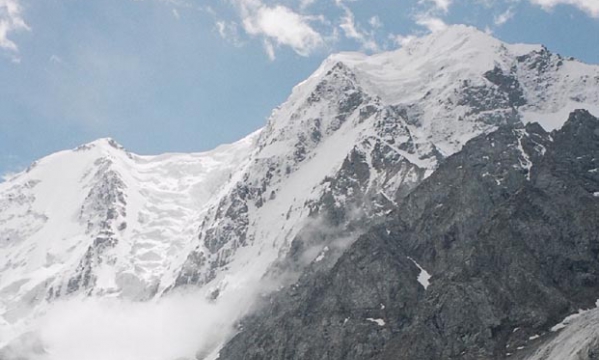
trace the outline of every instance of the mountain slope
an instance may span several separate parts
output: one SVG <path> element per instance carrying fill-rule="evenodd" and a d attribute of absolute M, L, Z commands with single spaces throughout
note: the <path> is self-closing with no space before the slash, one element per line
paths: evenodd
<path fill-rule="evenodd" d="M 112 140 L 102 140 L 44 158 L 29 170 L 0 185 L 0 347 L 23 332 L 35 329 L 35 319 L 58 300 L 88 297 L 155 300 L 191 287 L 215 303 L 228 293 L 247 293 L 236 301 L 242 309 L 253 301 L 254 294 L 294 282 L 315 260 L 323 268 L 331 267 L 358 235 L 387 218 L 387 213 L 414 206 L 414 214 L 425 211 L 405 198 L 424 181 L 430 181 L 436 169 L 473 138 L 504 128 L 515 129 L 510 138 L 509 166 L 496 168 L 483 157 L 478 169 L 491 169 L 478 189 L 499 185 L 507 187 L 488 196 L 485 210 L 531 179 L 530 170 L 548 140 L 539 128 L 522 126 L 536 120 L 548 130 L 559 128 L 573 108 L 599 109 L 599 68 L 556 55 L 539 45 L 507 45 L 473 28 L 458 25 L 420 39 L 399 50 L 368 57 L 352 53 L 331 55 L 310 78 L 295 87 L 287 101 L 274 111 L 265 127 L 244 139 L 206 153 L 141 156 L 127 152 Z M 413 262 L 403 262 L 397 267 L 417 271 Z M 433 190 L 444 195 L 444 187 Z"/>
<path fill-rule="evenodd" d="M 251 136 L 232 146 L 223 146 L 209 153 L 195 154 L 169 154 L 157 156 L 139 156 L 127 152 L 112 140 L 102 139 L 73 150 L 54 154 L 35 163 L 25 172 L 0 185 L 2 195 L 0 216 L 2 245 L 0 251 L 2 260 L 0 276 L 2 287 L 0 299 L 0 314 L 6 323 L 6 329 L 15 328 L 34 311 L 57 299 L 80 294 L 98 296 L 122 296 L 137 299 L 146 299 L 154 295 L 165 272 L 171 267 L 183 261 L 199 225 L 200 216 L 210 205 L 214 194 L 228 191 L 226 182 L 235 170 L 247 161 L 245 156 L 253 141 Z M 3 342 L 9 339 L 9 334 L 0 337 Z"/>
<path fill-rule="evenodd" d="M 274 295 L 260 312 L 246 320 L 241 331 L 222 349 L 220 359 L 481 359 L 526 358 L 545 342 L 551 343 L 553 335 L 551 328 L 579 308 L 592 308 L 599 296 L 598 219 L 599 213 L 599 178 L 595 176 L 599 157 L 599 120 L 582 111 L 574 113 L 562 129 L 549 135 L 538 126 L 530 125 L 525 128 L 504 128 L 471 140 L 462 151 L 448 158 L 433 175 L 424 181 L 405 200 L 404 205 L 389 215 L 384 223 L 373 228 L 360 238 L 329 268 L 324 270 L 316 264 L 297 284 Z M 524 155 L 531 161 L 530 173 L 519 166 Z M 564 352 L 559 344 L 553 343 L 545 352 Z M 586 343 L 598 339 L 592 335 Z"/>

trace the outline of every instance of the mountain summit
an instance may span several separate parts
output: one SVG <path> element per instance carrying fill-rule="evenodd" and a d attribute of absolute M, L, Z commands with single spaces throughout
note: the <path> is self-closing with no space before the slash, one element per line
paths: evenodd
<path fill-rule="evenodd" d="M 444 31 L 423 37 L 396 51 L 369 56 L 356 53 L 332 54 L 309 78 L 295 87 L 287 101 L 274 110 L 265 127 L 237 142 L 205 153 L 141 156 L 126 151 L 112 139 L 103 139 L 43 158 L 26 170 L 0 185 L 0 348 L 13 349 L 16 341 L 37 330 L 36 319 L 62 301 L 95 298 L 114 298 L 140 302 L 155 301 L 192 289 L 213 304 L 225 303 L 244 313 L 261 294 L 300 283 L 299 300 L 315 295 L 316 284 L 324 295 L 354 297 L 333 291 L 322 278 L 342 285 L 352 284 L 353 272 L 333 273 L 365 255 L 358 247 L 380 254 L 363 265 L 370 275 L 389 270 L 397 283 L 408 286 L 399 298 L 407 304 L 425 299 L 428 283 L 411 281 L 417 271 L 427 280 L 430 269 L 432 290 L 443 272 L 453 280 L 479 271 L 487 279 L 495 275 L 475 268 L 454 269 L 457 260 L 470 265 L 470 251 L 495 251 L 491 232 L 482 245 L 459 234 L 491 230 L 497 223 L 482 224 L 475 214 L 496 214 L 499 223 L 526 206 L 518 201 L 506 202 L 504 211 L 496 207 L 522 190 L 532 202 L 542 201 L 534 191 L 548 191 L 547 184 L 571 184 L 591 189 L 582 175 L 564 180 L 554 173 L 553 164 L 564 165 L 560 152 L 569 156 L 577 152 L 571 148 L 578 118 L 592 119 L 591 113 L 578 113 L 559 131 L 571 112 L 580 108 L 599 115 L 599 67 L 564 58 L 539 45 L 509 45 L 468 26 L 452 26 Z M 363 302 L 393 312 L 394 321 L 371 309 L 358 315 L 367 318 L 368 331 L 362 332 L 361 323 L 344 336 L 362 336 L 363 349 L 339 347 L 327 359 L 363 359 L 389 351 L 420 334 L 435 339 L 435 350 L 429 356 L 415 349 L 412 358 L 454 358 L 472 343 L 466 342 L 448 351 L 443 336 L 475 336 L 465 331 L 447 334 L 428 325 L 441 321 L 440 327 L 461 327 L 454 312 L 439 320 L 435 305 L 427 310 L 403 309 L 389 297 L 382 303 Z M 277 344 L 251 353 L 254 358 L 315 358 L 313 353 L 280 347 L 288 333 L 272 328 L 273 323 L 293 330 L 293 324 L 256 320 L 256 333 L 268 328 Z M 510 337 L 500 318 L 497 327 L 467 323 L 478 332 L 490 331 L 493 341 L 480 337 L 477 349 L 497 354 L 503 343 L 492 336 Z M 589 302 L 585 296 L 577 303 L 565 289 L 564 300 L 543 308 L 539 329 L 567 313 L 568 306 Z M 242 334 L 226 348 L 224 358 L 239 358 L 255 339 Z M 284 296 L 276 314 L 297 320 L 297 311 L 308 311 Z M 227 336 L 214 337 L 199 354 L 215 357 Z M 388 340 L 401 328 L 396 322 L 404 318 L 419 331 L 403 333 L 401 342 Z M 471 294 L 504 290 L 486 284 L 478 288 L 468 282 L 465 286 Z M 363 298 L 352 304 L 328 302 L 322 309 L 334 313 L 345 306 L 354 309 Z M 399 238 L 407 238 L 406 248 L 384 245 Z M 238 318 L 214 323 L 231 331 Z M 324 321 L 351 322 L 355 313 L 346 319 L 326 317 Z M 445 294 L 459 294 L 460 287 L 450 287 Z M 455 191 L 467 185 L 480 192 Z M 306 346 L 303 339 L 288 346 Z M 513 301 L 510 297 L 484 301 Z M 595 201 L 595 196 L 581 196 L 586 201 Z M 389 254 L 403 258 L 397 263 Z M 385 334 L 372 336 L 371 329 Z"/>

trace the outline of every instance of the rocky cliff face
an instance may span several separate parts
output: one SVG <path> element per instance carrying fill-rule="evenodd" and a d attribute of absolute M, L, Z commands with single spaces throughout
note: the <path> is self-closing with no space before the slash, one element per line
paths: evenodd
<path fill-rule="evenodd" d="M 352 53 L 331 55 L 311 77 L 295 87 L 287 101 L 275 110 L 264 128 L 237 142 L 205 153 L 141 156 L 130 153 L 108 138 L 49 156 L 0 186 L 0 347 L 31 328 L 32 321 L 58 300 L 109 297 L 141 301 L 167 297 L 188 287 L 200 291 L 203 297 L 217 304 L 226 293 L 241 292 L 240 307 L 252 302 L 257 291 L 292 286 L 277 294 L 270 317 L 262 315 L 245 324 L 271 330 L 260 348 L 250 346 L 255 339 L 242 333 L 222 351 L 222 356 L 239 357 L 247 344 L 247 356 L 279 358 L 320 358 L 314 351 L 330 344 L 329 358 L 362 358 L 379 355 L 419 334 L 438 333 L 431 354 L 452 354 L 475 343 L 482 354 L 501 352 L 504 320 L 493 318 L 509 305 L 490 304 L 485 316 L 472 314 L 456 303 L 443 324 L 456 333 L 447 334 L 428 325 L 436 309 L 450 299 L 485 295 L 512 297 L 485 280 L 479 261 L 499 261 L 500 255 L 487 259 L 495 248 L 478 249 L 482 232 L 518 194 L 538 188 L 550 193 L 569 181 L 592 190 L 574 170 L 566 174 L 568 159 L 557 157 L 576 151 L 565 145 L 569 129 L 546 133 L 562 126 L 571 110 L 582 107 L 596 113 L 599 108 L 599 68 L 553 54 L 542 46 L 505 44 L 473 28 L 458 26 L 417 40 L 397 51 L 370 56 Z M 536 311 L 528 304 L 530 315 L 545 326 L 566 313 L 571 305 L 591 301 L 556 294 L 545 284 L 535 299 L 555 294 L 554 308 Z M 436 290 L 439 277 L 476 279 Z M 499 323 L 487 338 L 463 332 L 486 329 Z M 473 319 L 459 325 L 459 310 Z M 304 337 L 303 325 L 321 338 Z M 352 273 L 343 266 L 360 268 L 364 274 Z M 461 337 L 460 343 L 448 342 L 449 336 Z M 300 331 L 290 339 L 286 331 L 292 329 Z M 311 318 L 297 321 L 290 313 Z"/>
<path fill-rule="evenodd" d="M 549 134 L 534 123 L 525 127 L 504 127 L 471 140 L 462 150 L 442 163 L 438 170 L 420 184 L 384 222 L 368 230 L 331 267 L 323 268 L 315 262 L 296 284 L 274 295 L 258 313 L 245 321 L 241 331 L 221 350 L 220 359 L 484 359 L 525 358 L 554 338 L 551 328 L 579 309 L 593 308 L 599 295 L 599 262 L 598 253 L 599 179 L 596 174 L 599 156 L 599 120 L 583 110 L 573 113 L 562 129 Z"/>

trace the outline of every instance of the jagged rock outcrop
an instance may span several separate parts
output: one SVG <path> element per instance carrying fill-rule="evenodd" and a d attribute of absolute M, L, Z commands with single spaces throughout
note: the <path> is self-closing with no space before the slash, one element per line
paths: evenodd
<path fill-rule="evenodd" d="M 240 332 L 221 351 L 219 359 L 483 359 L 524 358 L 553 337 L 550 329 L 565 317 L 581 308 L 593 308 L 599 295 L 599 223 L 599 178 L 596 174 L 599 156 L 599 120 L 584 111 L 576 111 L 561 130 L 548 134 L 535 123 L 522 128 L 506 127 L 471 140 L 462 151 L 448 158 L 432 176 L 422 182 L 383 223 L 368 230 L 330 268 L 307 271 L 297 283 L 273 296 L 258 313 L 245 321 Z M 430 285 L 419 283 L 420 266 L 431 275 Z"/>

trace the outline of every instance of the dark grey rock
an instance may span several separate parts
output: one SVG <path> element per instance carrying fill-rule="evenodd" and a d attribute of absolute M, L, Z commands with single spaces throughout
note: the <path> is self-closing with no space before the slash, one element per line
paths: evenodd
<path fill-rule="evenodd" d="M 599 179 L 593 170 L 599 157 L 598 120 L 586 112 L 576 111 L 561 130 L 548 134 L 535 124 L 524 127 L 504 127 L 488 135 L 482 135 L 468 142 L 461 152 L 447 158 L 433 174 L 401 200 L 400 206 L 381 224 L 372 227 L 331 265 L 317 270 L 317 264 L 307 268 L 296 283 L 272 295 L 255 314 L 244 320 L 241 330 L 220 352 L 220 359 L 503 359 L 515 349 L 526 345 L 527 350 L 511 357 L 519 359 L 547 340 L 529 341 L 531 335 L 547 332 L 549 328 L 577 309 L 593 307 L 599 293 L 599 201 L 593 194 L 599 190 Z M 427 290 L 416 280 L 420 271 L 412 259 L 433 276 Z M 595 356 L 597 350 L 590 346 L 587 358 Z"/>

